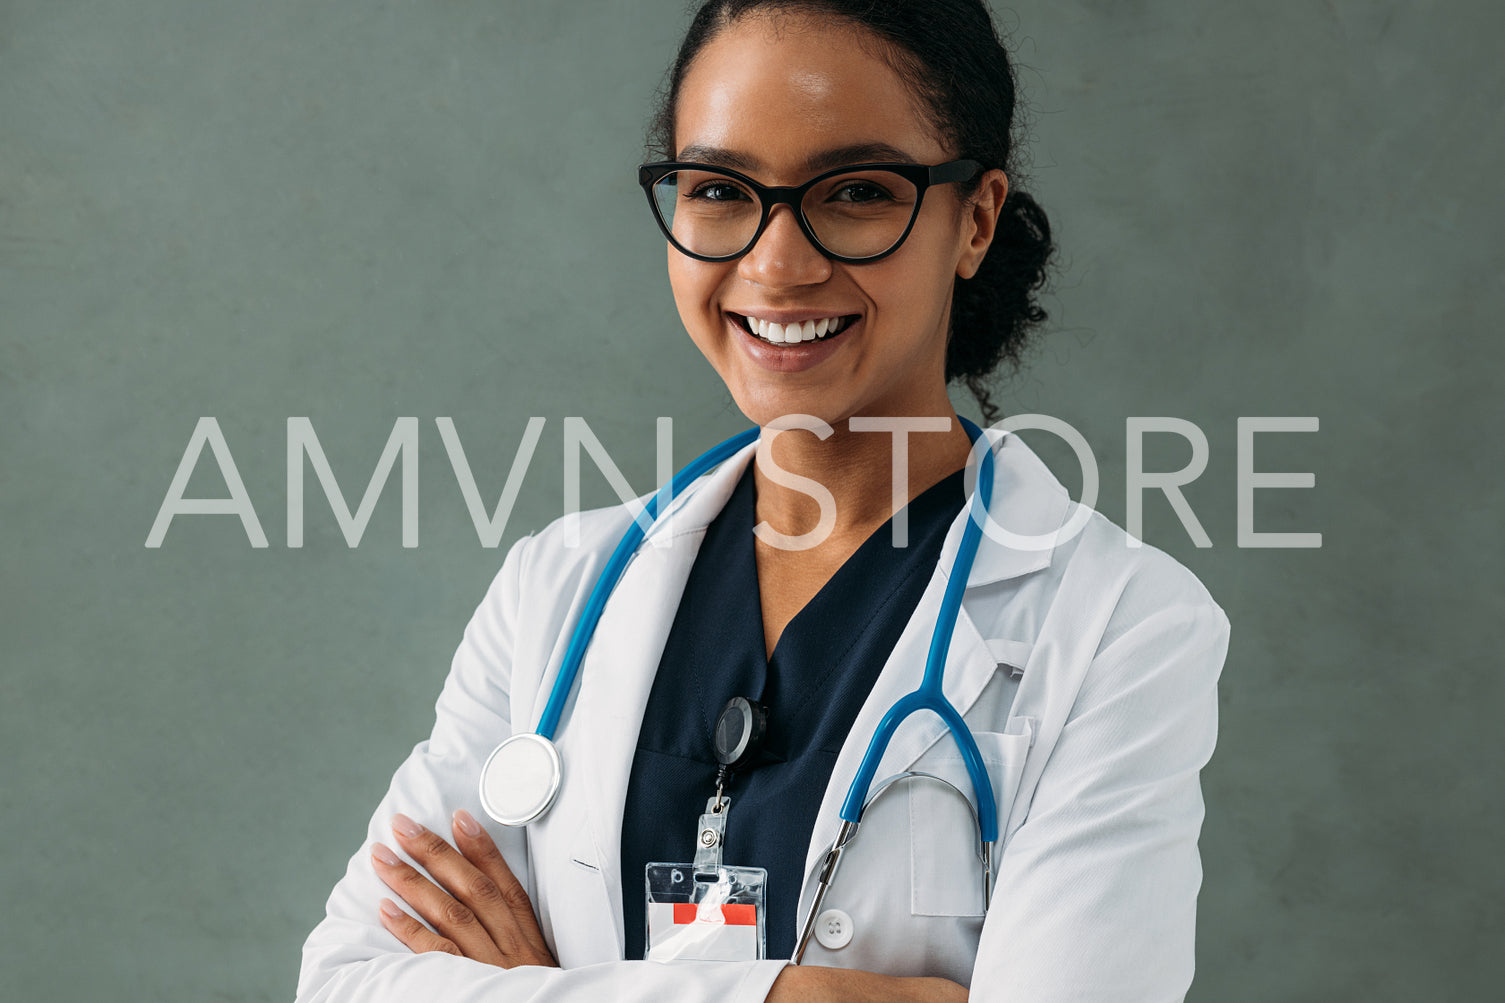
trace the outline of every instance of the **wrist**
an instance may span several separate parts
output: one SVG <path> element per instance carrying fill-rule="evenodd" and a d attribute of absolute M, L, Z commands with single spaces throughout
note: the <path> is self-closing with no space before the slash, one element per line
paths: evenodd
<path fill-rule="evenodd" d="M 820 966 L 791 965 L 785 967 L 775 981 L 766 999 L 766 1003 L 842 1003 L 846 1001 L 866 1001 L 903 998 L 900 991 L 903 980 L 866 971 Z"/>
<path fill-rule="evenodd" d="M 841 1003 L 845 1001 L 912 1001 L 916 1003 L 964 1003 L 968 998 L 968 990 L 957 983 L 938 977 L 895 977 L 862 970 L 815 966 L 788 965 L 783 969 L 771 988 L 765 1003 Z"/>

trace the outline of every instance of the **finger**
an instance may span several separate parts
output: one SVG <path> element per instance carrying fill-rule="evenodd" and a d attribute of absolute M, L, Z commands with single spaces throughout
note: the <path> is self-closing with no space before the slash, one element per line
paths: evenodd
<path fill-rule="evenodd" d="M 415 953 L 440 952 L 463 957 L 463 952 L 453 942 L 434 933 L 408 914 L 389 898 L 383 898 L 380 903 L 379 916 L 384 927 Z"/>
<path fill-rule="evenodd" d="M 533 953 L 535 961 L 523 962 L 552 966 L 557 965 L 542 934 L 528 894 L 516 877 L 490 835 L 468 811 L 459 808 L 453 815 L 453 827 L 457 849 L 483 874 L 494 883 L 502 899 L 507 905 L 522 937 Z"/>
<path fill-rule="evenodd" d="M 377 875 L 437 930 L 440 935 L 454 944 L 464 956 L 490 964 L 502 965 L 504 961 L 500 949 L 469 907 L 454 898 L 396 855 L 391 849 L 378 842 L 373 845 L 372 860 Z"/>
<path fill-rule="evenodd" d="M 524 931 L 529 926 L 536 926 L 531 905 L 524 893 L 520 907 L 503 892 L 501 886 L 441 837 L 400 812 L 393 819 L 393 830 L 401 846 L 461 905 L 465 906 L 503 958 L 505 967 L 544 963 L 537 956 L 537 949 Z"/>

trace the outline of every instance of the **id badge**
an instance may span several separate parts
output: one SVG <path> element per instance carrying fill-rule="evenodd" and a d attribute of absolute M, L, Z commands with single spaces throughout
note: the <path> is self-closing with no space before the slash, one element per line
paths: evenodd
<path fill-rule="evenodd" d="M 718 960 L 729 961 L 762 960 L 765 956 L 765 892 L 767 873 L 764 868 L 728 866 L 699 867 L 691 863 L 648 863 L 645 869 L 647 916 L 647 960 Z"/>

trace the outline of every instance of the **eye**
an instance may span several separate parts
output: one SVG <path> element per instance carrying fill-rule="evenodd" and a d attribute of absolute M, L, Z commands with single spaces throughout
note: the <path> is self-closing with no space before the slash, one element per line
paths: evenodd
<path fill-rule="evenodd" d="M 831 194 L 833 198 L 840 201 L 857 202 L 867 202 L 883 200 L 892 200 L 892 195 L 881 186 L 872 181 L 859 181 L 845 182 Z"/>
<path fill-rule="evenodd" d="M 685 194 L 685 198 L 717 202 L 742 201 L 748 200 L 747 193 L 730 181 L 722 179 L 711 181 L 703 182 Z"/>

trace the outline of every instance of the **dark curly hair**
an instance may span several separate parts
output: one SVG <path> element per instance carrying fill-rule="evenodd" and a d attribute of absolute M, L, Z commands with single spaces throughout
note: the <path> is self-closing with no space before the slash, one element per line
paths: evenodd
<path fill-rule="evenodd" d="M 649 129 L 648 154 L 651 159 L 673 159 L 676 102 L 685 73 L 700 50 L 722 30 L 751 13 L 834 16 L 862 27 L 887 44 L 880 51 L 929 114 L 931 125 L 959 158 L 977 160 L 985 169 L 1000 168 L 1009 176 L 1010 185 L 992 244 L 978 272 L 970 279 L 956 278 L 946 359 L 946 381 L 962 380 L 977 399 L 985 421 L 992 423 L 999 417 L 988 390 L 988 378 L 1004 360 L 1016 371 L 1033 329 L 1048 317 L 1035 296 L 1044 287 L 1054 246 L 1047 216 L 1039 204 L 1015 184 L 1020 170 L 1015 139 L 1016 79 L 1010 60 L 982 0 L 708 0 L 698 8 L 661 87 Z M 958 188 L 965 199 L 976 195 L 982 175 Z"/>

